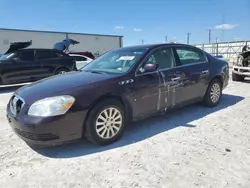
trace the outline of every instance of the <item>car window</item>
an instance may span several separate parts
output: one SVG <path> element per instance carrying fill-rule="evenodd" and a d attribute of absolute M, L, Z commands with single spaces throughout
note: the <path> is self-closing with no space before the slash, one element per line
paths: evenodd
<path fill-rule="evenodd" d="M 14 53 L 7 53 L 9 54 L 5 54 L 0 56 L 0 60 L 9 60 L 13 58 L 16 54 Z"/>
<path fill-rule="evenodd" d="M 36 51 L 36 59 L 44 59 L 57 58 L 58 56 L 55 52 L 51 51 Z"/>
<path fill-rule="evenodd" d="M 146 63 L 155 64 L 159 65 L 158 66 L 158 70 L 160 70 L 175 67 L 175 60 L 172 49 L 170 48 L 165 48 L 158 50 L 151 54 L 146 61 Z"/>
<path fill-rule="evenodd" d="M 20 51 L 18 54 L 20 60 L 23 61 L 33 61 L 34 59 L 34 51 L 33 50 L 29 50 L 27 51 Z"/>
<path fill-rule="evenodd" d="M 80 56 L 71 56 L 77 61 L 87 61 L 87 58 Z"/>
<path fill-rule="evenodd" d="M 185 65 L 190 64 L 202 62 L 206 61 L 206 58 L 204 54 L 200 51 L 195 49 L 190 48 L 186 48 L 186 47 L 184 48 L 176 48 L 176 51 L 179 57 L 181 65 Z"/>

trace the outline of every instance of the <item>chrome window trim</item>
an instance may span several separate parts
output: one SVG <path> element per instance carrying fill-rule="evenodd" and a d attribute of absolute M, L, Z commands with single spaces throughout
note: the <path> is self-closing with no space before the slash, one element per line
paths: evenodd
<path fill-rule="evenodd" d="M 158 47 L 152 50 L 144 59 L 139 65 L 136 70 L 135 73 L 135 77 L 140 76 L 146 75 L 148 74 L 152 74 L 173 69 L 175 68 L 179 68 L 191 66 L 196 65 L 202 64 L 209 63 L 207 56 L 202 50 L 196 48 L 190 47 L 183 46 L 185 47 L 177 46 L 178 47 L 174 46 L 160 46 L 162 47 Z M 170 68 L 161 69 L 153 72 L 144 73 L 140 74 L 137 73 L 138 71 L 141 67 L 144 62 L 145 64 L 146 59 L 156 51 L 161 49 L 163 48 L 171 48 L 172 55 L 174 56 L 175 66 Z M 176 59 L 175 57 L 173 48 L 188 48 L 198 51 L 205 57 L 205 61 L 198 62 L 194 63 L 190 63 L 190 64 L 176 66 Z"/>

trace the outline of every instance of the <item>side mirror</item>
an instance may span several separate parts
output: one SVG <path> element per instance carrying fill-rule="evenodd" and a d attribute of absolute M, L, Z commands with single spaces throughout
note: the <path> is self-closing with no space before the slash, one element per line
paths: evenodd
<path fill-rule="evenodd" d="M 157 64 L 153 64 L 149 63 L 145 65 L 143 69 L 144 69 L 144 72 L 152 72 L 156 71 L 158 67 Z"/>

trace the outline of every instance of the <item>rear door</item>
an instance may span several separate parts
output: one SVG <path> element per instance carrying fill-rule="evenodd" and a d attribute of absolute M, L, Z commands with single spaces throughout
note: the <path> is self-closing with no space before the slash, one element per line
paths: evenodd
<path fill-rule="evenodd" d="M 37 67 L 38 67 L 36 76 L 35 78 L 36 80 L 48 77 L 54 75 L 55 71 L 58 66 L 59 62 L 59 56 L 55 51 L 51 50 L 42 50 L 38 49 L 40 50 L 36 50 L 35 55 L 35 63 Z"/>
<path fill-rule="evenodd" d="M 184 94 L 179 94 L 182 96 L 176 96 L 180 98 L 180 102 L 186 102 L 202 98 L 205 94 L 207 88 L 210 71 L 209 68 L 209 64 L 208 60 L 206 56 L 201 50 L 191 47 L 185 47 L 187 46 L 183 47 L 175 47 L 174 49 L 176 53 L 178 66 L 178 69 L 181 74 L 183 87 L 184 88 L 183 93 Z"/>
<path fill-rule="evenodd" d="M 33 65 L 34 57 L 34 50 L 30 49 L 31 50 L 22 50 L 15 52 L 15 56 L 9 61 L 5 63 L 4 64 L 5 69 L 3 77 L 5 84 L 12 84 L 19 83 L 30 82 L 31 80 L 32 75 L 34 74 L 35 68 Z"/>

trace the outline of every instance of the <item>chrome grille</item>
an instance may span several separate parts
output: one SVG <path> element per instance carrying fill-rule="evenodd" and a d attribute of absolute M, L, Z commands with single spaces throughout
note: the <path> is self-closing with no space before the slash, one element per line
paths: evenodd
<path fill-rule="evenodd" d="M 20 97 L 16 95 L 15 95 L 11 98 L 10 103 L 10 110 L 13 115 L 15 115 L 19 114 L 21 110 L 25 103 L 23 99 Z"/>

